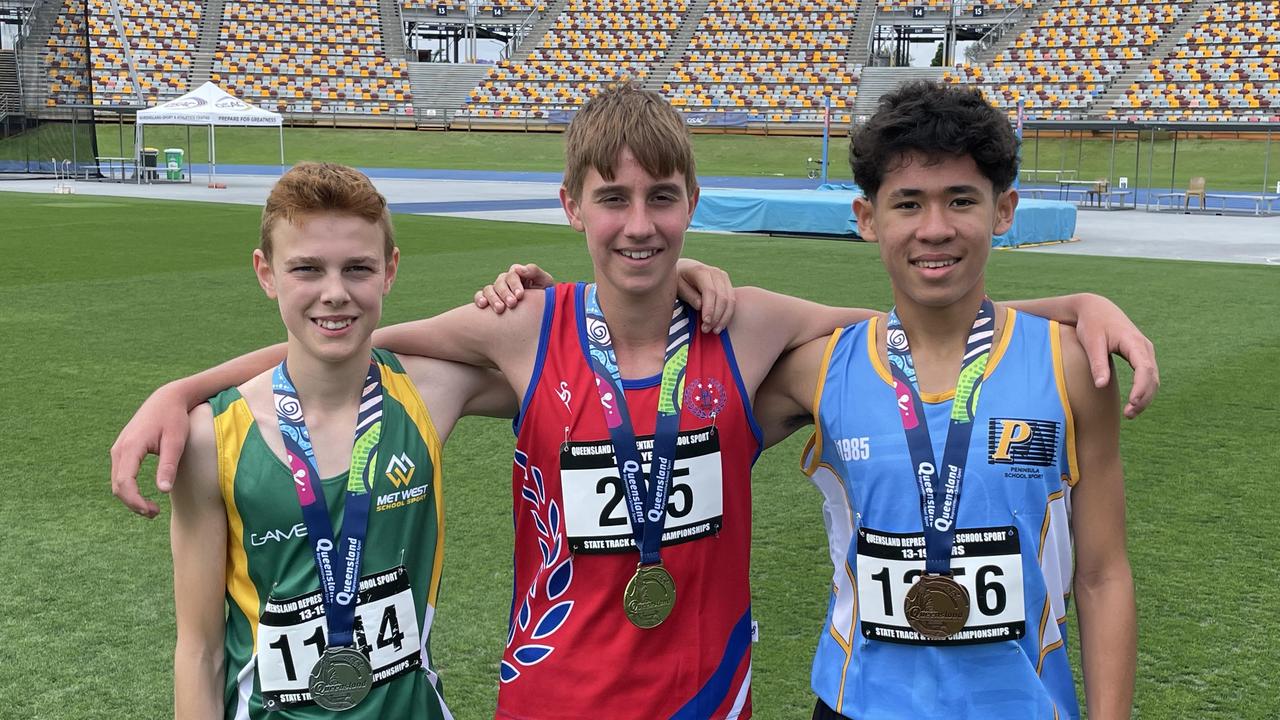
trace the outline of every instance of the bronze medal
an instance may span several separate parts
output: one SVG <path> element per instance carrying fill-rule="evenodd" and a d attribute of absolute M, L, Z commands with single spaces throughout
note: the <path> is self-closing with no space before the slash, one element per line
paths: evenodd
<path fill-rule="evenodd" d="M 662 623 L 672 611 L 676 599 L 674 582 L 670 573 L 659 563 L 651 565 L 639 565 L 635 574 L 629 582 L 625 590 L 623 600 L 623 609 L 628 619 L 636 626 L 643 629 L 650 629 Z"/>
<path fill-rule="evenodd" d="M 368 694 L 372 686 L 372 672 L 369 660 L 358 650 L 352 647 L 331 647 L 327 647 L 313 668 L 309 678 L 308 688 L 316 705 L 333 712 L 349 710 L 359 704 Z"/>
<path fill-rule="evenodd" d="M 969 615 L 969 592 L 949 575 L 937 575 L 923 574 L 907 593 L 904 604 L 905 615 L 910 627 L 929 640 L 943 640 L 957 633 L 964 627 Z"/>

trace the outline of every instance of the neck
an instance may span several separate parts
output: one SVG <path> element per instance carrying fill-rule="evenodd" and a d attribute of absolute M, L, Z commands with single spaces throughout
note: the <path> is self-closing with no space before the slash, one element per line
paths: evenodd
<path fill-rule="evenodd" d="M 597 283 L 597 299 L 606 319 L 615 351 L 620 354 L 635 351 L 641 352 L 654 346 L 665 348 L 672 310 L 676 297 L 676 288 L 673 281 L 671 287 L 643 295 L 630 295 L 609 286 Z"/>
<path fill-rule="evenodd" d="M 916 303 L 895 289 L 896 311 L 909 340 L 913 356 L 921 354 L 936 356 L 949 354 L 953 352 L 962 354 L 968 337 L 985 295 L 984 285 L 980 283 L 961 300 L 942 307 L 931 307 Z"/>
<path fill-rule="evenodd" d="M 320 360 L 296 347 L 296 343 L 291 339 L 286 360 L 289 374 L 304 410 L 308 415 L 349 409 L 354 404 L 359 404 L 370 361 L 371 344 L 367 344 L 365 349 L 341 361 L 331 362 Z"/>

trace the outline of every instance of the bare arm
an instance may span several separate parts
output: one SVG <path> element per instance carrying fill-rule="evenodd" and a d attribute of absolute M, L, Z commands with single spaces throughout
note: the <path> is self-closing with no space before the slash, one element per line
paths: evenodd
<path fill-rule="evenodd" d="M 832 307 L 754 287 L 743 287 L 736 291 L 736 310 L 729 328 L 740 370 L 748 392 L 755 396 L 755 391 L 778 359 L 785 351 L 797 348 L 813 340 L 828 336 L 836 329 L 865 320 L 878 313 L 866 309 Z"/>
<path fill-rule="evenodd" d="M 191 412 L 191 439 L 178 472 L 179 480 L 172 495 L 171 544 L 174 566 L 174 585 L 177 632 L 174 663 L 175 717 L 184 720 L 213 720 L 224 716 L 224 700 L 225 566 L 227 534 L 226 514 L 218 483 L 212 412 L 208 405 L 201 405 Z"/>
<path fill-rule="evenodd" d="M 1154 346 L 1120 308 L 1104 297 L 1089 292 L 1044 299 L 1014 301 L 1007 304 L 1020 311 L 1048 318 L 1076 327 L 1080 343 L 1086 353 L 1093 383 L 1098 387 L 1105 387 L 1112 379 L 1110 357 L 1113 352 L 1124 358 L 1134 370 L 1134 380 L 1124 410 L 1124 416 L 1133 419 L 1154 400 L 1159 388 L 1159 375 Z"/>
<path fill-rule="evenodd" d="M 166 384 L 152 394 L 123 429 L 111 449 L 113 494 L 135 513 L 154 518 L 159 507 L 139 493 L 137 472 L 147 454 L 159 453 L 155 485 L 163 492 L 170 492 L 187 439 L 189 410 L 223 389 L 238 385 L 280 363 L 286 355 L 286 345 L 280 344 L 246 354 L 198 374 Z M 538 293 L 520 308 L 500 317 L 467 305 L 428 319 L 381 328 L 373 334 L 374 344 L 402 354 L 425 356 L 502 370 L 509 377 L 518 377 L 523 384 L 531 375 L 542 311 L 542 296 Z M 521 384 L 515 391 L 524 392 Z"/>
<path fill-rule="evenodd" d="M 505 418 L 513 417 L 518 408 L 518 399 L 504 375 L 495 370 L 484 369 L 458 363 L 414 356 L 402 356 L 400 361 L 418 389 L 431 415 L 433 423 L 443 442 L 447 439 L 458 418 L 469 415 Z"/>
<path fill-rule="evenodd" d="M 1136 619 L 1135 594 L 1126 548 L 1123 471 L 1119 450 L 1119 401 L 1114 382 L 1102 388 L 1094 387 L 1088 362 L 1074 331 L 1064 326 L 1061 335 L 1067 386 L 1076 432 L 1080 480 L 1072 491 L 1072 532 L 1076 545 L 1077 560 L 1074 587 L 1077 603 L 1088 716 L 1095 720 L 1127 719 L 1131 716 L 1136 666 Z"/>
<path fill-rule="evenodd" d="M 801 428 L 813 423 L 814 403 L 822 360 L 830 338 L 825 336 L 809 342 L 783 355 L 774 366 L 759 388 L 753 408 L 754 415 L 764 434 L 766 448 L 773 446 Z"/>
<path fill-rule="evenodd" d="M 188 412 L 223 389 L 241 384 L 281 362 L 286 355 L 286 346 L 282 343 L 243 355 L 192 376 L 167 383 L 152 393 L 121 431 L 110 451 L 112 488 L 113 494 L 132 511 L 149 518 L 154 518 L 160 509 L 154 502 L 142 496 L 137 483 L 137 474 L 143 460 L 148 454 L 158 454 L 159 458 L 156 473 L 156 487 L 163 492 L 170 492 L 188 439 L 189 425 Z"/>

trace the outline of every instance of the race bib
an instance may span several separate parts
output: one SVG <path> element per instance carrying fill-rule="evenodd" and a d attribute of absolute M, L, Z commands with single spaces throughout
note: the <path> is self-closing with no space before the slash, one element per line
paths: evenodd
<path fill-rule="evenodd" d="M 619 475 L 611 441 L 567 443 L 561 451 L 561 481 L 565 510 L 566 531 L 571 551 L 575 553 L 619 553 L 636 551 L 627 512 L 623 483 Z M 711 428 L 679 432 L 671 487 L 668 494 L 667 515 L 662 541 L 663 547 L 719 533 L 721 527 L 723 508 L 721 457 L 717 433 Z M 652 457 L 653 436 L 636 438 L 647 480 Z"/>
<path fill-rule="evenodd" d="M 311 671 L 327 644 L 327 630 L 321 592 L 317 592 L 286 599 L 269 598 L 259 619 L 257 669 L 265 710 L 272 711 L 312 703 L 308 682 Z M 354 644 L 369 658 L 375 686 L 421 668 L 420 636 L 415 607 L 406 569 L 400 566 L 361 578 L 354 628 Z"/>
<path fill-rule="evenodd" d="M 940 641 L 924 638 L 908 625 L 904 611 L 904 601 L 908 591 L 925 569 L 926 549 L 922 533 L 901 534 L 858 528 L 857 559 L 858 608 L 863 636 L 869 639 L 911 644 L 944 645 L 987 643 L 1021 639 L 1025 633 L 1025 617 L 1022 566 L 1018 532 L 1014 527 L 957 530 L 951 560 L 954 579 L 968 591 L 970 611 L 964 629 Z"/>

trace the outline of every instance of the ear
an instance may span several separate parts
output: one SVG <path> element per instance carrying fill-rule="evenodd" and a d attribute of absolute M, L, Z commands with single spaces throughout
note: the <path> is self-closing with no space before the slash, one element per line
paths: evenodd
<path fill-rule="evenodd" d="M 261 288 L 269 299 L 276 300 L 277 296 L 274 273 L 269 262 L 260 248 L 253 251 L 253 267 Z"/>
<path fill-rule="evenodd" d="M 396 278 L 400 256 L 400 252 L 398 247 L 394 247 L 392 251 L 391 256 L 387 259 L 384 278 L 384 286 L 383 293 L 384 297 L 388 295 Z"/>
<path fill-rule="evenodd" d="M 580 212 L 581 208 L 579 201 L 574 199 L 565 187 L 561 186 L 559 193 L 560 200 L 565 213 L 571 227 L 578 232 L 585 232 L 585 226 L 581 218 Z"/>
<path fill-rule="evenodd" d="M 995 222 L 993 228 L 993 237 L 1008 232 L 1013 223 L 1019 197 L 1016 189 L 1011 188 L 996 198 Z"/>
<path fill-rule="evenodd" d="M 686 224 L 686 229 L 691 223 L 696 210 L 696 208 L 700 198 L 700 186 L 695 186 L 695 187 L 689 202 L 689 218 Z"/>
<path fill-rule="evenodd" d="M 878 239 L 875 232 L 874 221 L 874 202 L 863 195 L 855 199 L 853 205 L 853 211 L 857 220 L 858 230 L 864 241 L 876 243 Z"/>

